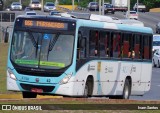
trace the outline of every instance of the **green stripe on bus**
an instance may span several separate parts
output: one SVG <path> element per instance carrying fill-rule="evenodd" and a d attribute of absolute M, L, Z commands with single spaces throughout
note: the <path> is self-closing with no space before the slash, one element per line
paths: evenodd
<path fill-rule="evenodd" d="M 34 65 L 38 65 L 38 61 L 34 60 L 22 60 L 18 59 L 14 61 L 16 62 L 14 63 L 21 64 Z"/>
<path fill-rule="evenodd" d="M 43 66 L 48 66 L 61 67 L 65 67 L 65 64 L 64 63 L 52 62 L 40 61 L 40 65 Z"/>

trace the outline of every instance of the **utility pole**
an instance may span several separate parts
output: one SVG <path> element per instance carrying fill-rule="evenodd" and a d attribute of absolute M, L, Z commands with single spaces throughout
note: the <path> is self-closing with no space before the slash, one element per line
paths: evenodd
<path fill-rule="evenodd" d="M 130 0 L 128 0 L 128 7 L 127 18 L 129 18 L 130 14 Z"/>
<path fill-rule="evenodd" d="M 102 6 L 101 4 L 101 0 L 99 0 L 99 15 L 103 14 L 100 12 L 102 12 L 101 8 L 102 9 L 101 5 Z"/>
<path fill-rule="evenodd" d="M 139 0 L 137 0 L 137 13 L 138 15 L 138 10 Z"/>
<path fill-rule="evenodd" d="M 74 11 L 74 0 L 72 0 L 72 11 Z"/>
<path fill-rule="evenodd" d="M 102 15 L 104 15 L 104 0 L 102 0 Z"/>
<path fill-rule="evenodd" d="M 43 0 L 41 0 L 41 11 L 43 11 L 43 4 L 44 4 Z"/>
<path fill-rule="evenodd" d="M 55 4 L 56 6 L 60 4 L 59 3 L 58 0 L 55 0 Z"/>

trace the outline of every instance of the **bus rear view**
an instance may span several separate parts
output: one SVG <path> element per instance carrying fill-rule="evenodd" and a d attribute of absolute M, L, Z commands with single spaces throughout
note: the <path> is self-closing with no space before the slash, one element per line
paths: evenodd
<path fill-rule="evenodd" d="M 52 18 L 47 18 L 46 16 L 40 17 L 33 16 L 33 18 L 24 16 L 20 16 L 16 18 L 13 32 L 9 50 L 8 64 L 7 75 L 7 89 L 14 91 L 23 91 L 23 98 L 34 98 L 41 93 L 54 94 L 60 85 L 68 81 L 71 77 L 72 73 L 69 69 L 72 68 L 73 49 L 74 45 L 74 39 L 75 29 L 76 25 L 74 20 L 70 21 L 66 19 Z"/>

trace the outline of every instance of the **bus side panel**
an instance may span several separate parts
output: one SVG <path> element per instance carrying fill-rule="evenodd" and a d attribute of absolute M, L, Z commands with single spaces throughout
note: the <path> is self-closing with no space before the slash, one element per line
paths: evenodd
<path fill-rule="evenodd" d="M 94 95 L 98 93 L 97 90 L 98 92 L 97 88 L 98 90 L 97 84 L 98 86 L 97 79 L 97 75 L 96 77 L 97 71 L 97 62 L 95 61 L 91 61 L 87 63 L 80 68 L 77 72 L 74 77 L 72 77 L 70 81 L 68 81 L 70 82 L 66 84 L 62 86 L 61 84 L 60 86 L 56 93 L 58 94 L 60 93 L 64 93 L 64 91 L 63 89 L 67 89 L 65 90 L 66 92 L 68 88 L 69 89 L 73 89 L 72 93 L 69 95 L 76 96 L 83 96 L 84 94 L 84 90 L 87 78 L 89 75 L 93 76 L 94 81 L 94 85 L 93 88 L 94 86 L 93 93 Z M 69 86 L 70 85 L 66 85 L 69 84 L 73 84 Z"/>
<path fill-rule="evenodd" d="M 144 91 L 144 85 L 140 83 L 141 81 L 141 77 L 142 67 L 142 63 L 140 62 L 132 62 L 132 63 L 131 67 L 130 72 L 132 79 L 131 96 L 132 95 L 136 95 L 134 94 L 139 95 L 143 95 Z"/>
<path fill-rule="evenodd" d="M 122 92 L 123 88 L 117 89 L 119 85 L 118 86 L 120 79 L 120 62 L 115 61 L 111 61 L 109 60 L 105 62 L 102 62 L 101 76 L 99 77 L 101 77 L 101 81 L 103 85 L 101 86 L 103 86 L 102 89 L 103 89 L 102 91 L 103 95 L 113 95 L 117 93 L 117 90 L 120 90 L 120 92 L 118 91 L 120 93 Z"/>
<path fill-rule="evenodd" d="M 144 63 L 142 64 L 142 68 L 141 81 L 143 85 L 144 83 L 145 89 L 144 87 L 144 92 L 146 92 L 150 90 L 151 84 L 152 70 L 152 63 Z"/>
<path fill-rule="evenodd" d="M 55 93 L 60 95 L 75 96 L 82 96 L 84 91 L 83 92 L 84 86 L 83 84 L 85 83 L 83 82 L 78 81 L 80 82 L 75 82 L 71 81 L 65 84 L 60 85 L 56 92 Z"/>

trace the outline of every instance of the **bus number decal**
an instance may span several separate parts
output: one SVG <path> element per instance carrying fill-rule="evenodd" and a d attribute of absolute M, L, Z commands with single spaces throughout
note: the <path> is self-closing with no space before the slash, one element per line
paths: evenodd
<path fill-rule="evenodd" d="M 24 24 L 26 25 L 24 26 L 33 26 L 33 21 L 29 20 L 25 20 Z"/>

